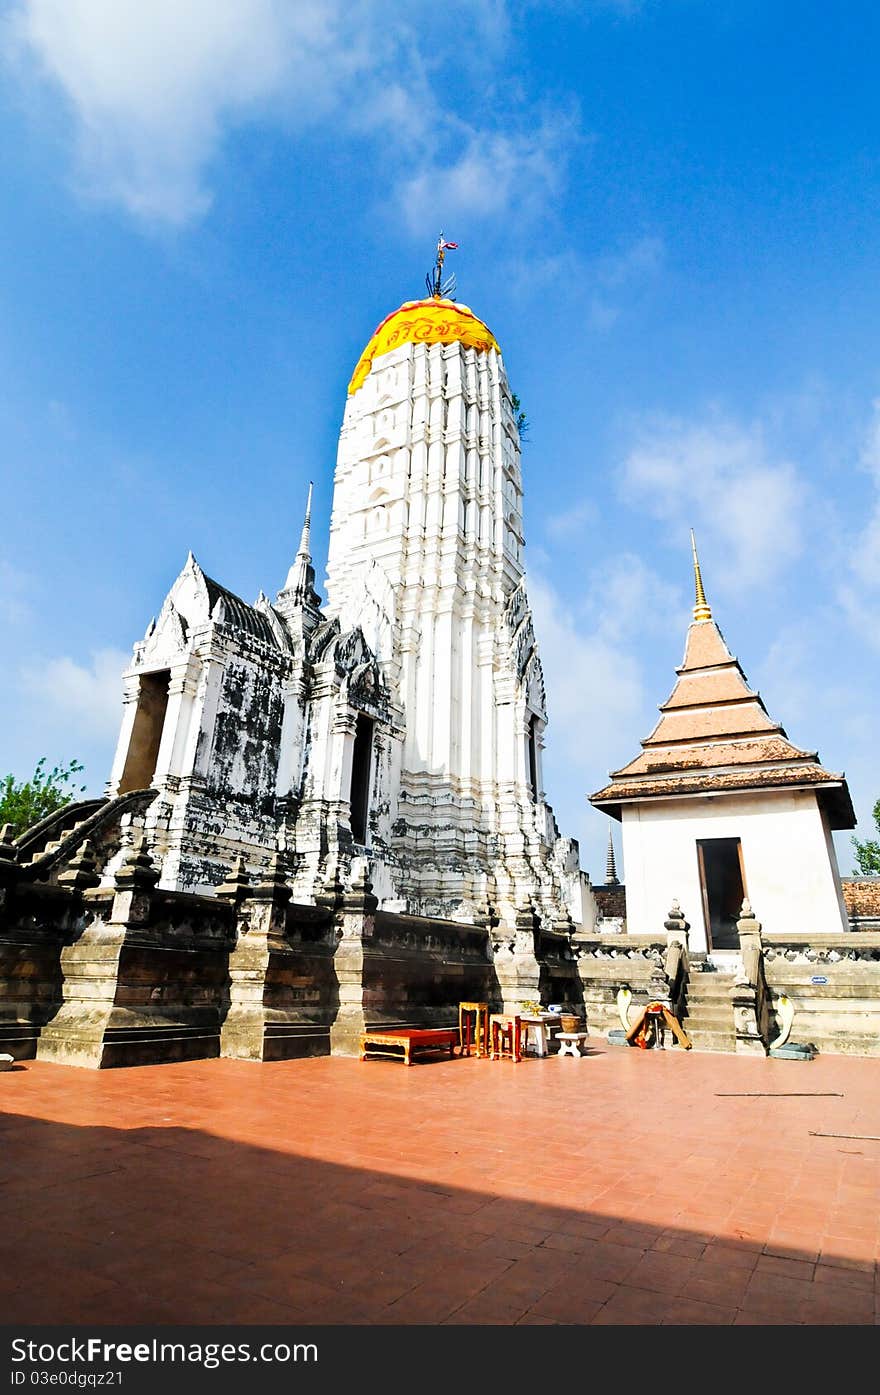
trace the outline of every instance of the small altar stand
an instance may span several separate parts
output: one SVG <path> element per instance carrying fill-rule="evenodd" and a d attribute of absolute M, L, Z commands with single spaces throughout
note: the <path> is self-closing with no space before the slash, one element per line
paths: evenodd
<path fill-rule="evenodd" d="M 686 1049 L 691 1049 L 691 1042 L 681 1025 L 664 1003 L 656 1001 L 647 1004 L 630 1028 L 626 1035 L 627 1044 L 644 1049 L 657 1046 L 662 1047 L 664 1030 L 668 1028 L 679 1045 Z"/>

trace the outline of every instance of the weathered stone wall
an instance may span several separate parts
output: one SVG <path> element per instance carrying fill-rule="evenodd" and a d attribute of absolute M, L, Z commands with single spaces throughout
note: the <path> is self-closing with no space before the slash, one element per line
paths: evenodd
<path fill-rule="evenodd" d="M 795 1009 L 790 1041 L 812 1043 L 822 1053 L 880 1056 L 880 934 L 867 932 L 854 936 L 835 936 L 803 938 L 764 934 L 764 972 L 774 1012 L 781 994 L 789 996 Z"/>
<path fill-rule="evenodd" d="M 27 885 L 14 889 L 10 887 L 0 908 L 0 1050 L 21 1060 L 34 1057 L 42 1026 L 55 1014 L 62 999 L 61 951 L 64 944 L 80 934 L 85 924 L 85 910 L 80 899 L 56 886 Z"/>
<path fill-rule="evenodd" d="M 601 1035 L 622 1026 L 617 1009 L 617 994 L 621 987 L 628 987 L 632 993 L 634 1006 L 644 1005 L 652 995 L 650 984 L 662 968 L 667 950 L 666 936 L 632 935 L 608 937 L 574 934 L 573 942 L 584 1007 L 589 1030 Z"/>
<path fill-rule="evenodd" d="M 374 933 L 364 944 L 364 1016 L 367 1027 L 457 1025 L 459 1001 L 488 1001 L 492 1010 L 500 1010 L 500 993 L 489 949 L 487 929 L 453 922 L 380 912 L 375 915 Z"/>

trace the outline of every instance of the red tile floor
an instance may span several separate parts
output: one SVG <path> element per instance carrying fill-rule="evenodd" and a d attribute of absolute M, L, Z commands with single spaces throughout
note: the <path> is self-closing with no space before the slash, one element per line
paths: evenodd
<path fill-rule="evenodd" d="M 227 1060 L 99 1072 L 29 1062 L 0 1077 L 0 1304 L 6 1323 L 633 1324 L 865 1324 L 877 1322 L 880 1150 L 880 1135 L 880 1060 L 823 1056 L 810 1063 L 607 1047 L 599 1042 L 585 1059 L 439 1060 L 416 1065 L 334 1058 L 261 1065 Z"/>

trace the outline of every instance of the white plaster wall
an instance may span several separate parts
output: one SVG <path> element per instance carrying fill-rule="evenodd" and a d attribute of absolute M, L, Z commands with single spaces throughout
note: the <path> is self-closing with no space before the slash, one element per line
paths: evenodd
<path fill-rule="evenodd" d="M 623 806 L 623 839 L 628 933 L 646 933 L 660 930 L 675 897 L 691 927 L 691 948 L 701 951 L 707 947 L 696 841 L 703 838 L 740 838 L 748 893 L 757 918 L 769 933 L 826 933 L 846 930 L 847 926 L 825 823 L 815 795 L 812 791 L 785 791 L 777 793 L 700 797 Z"/>

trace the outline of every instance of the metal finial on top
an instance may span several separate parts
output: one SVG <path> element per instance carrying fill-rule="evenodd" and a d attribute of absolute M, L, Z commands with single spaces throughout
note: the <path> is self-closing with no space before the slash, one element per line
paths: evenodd
<path fill-rule="evenodd" d="M 693 610 L 694 621 L 712 620 L 712 613 L 705 596 L 693 529 L 690 532 L 693 558 L 695 581 L 695 604 Z"/>
<path fill-rule="evenodd" d="M 442 230 L 438 238 L 436 259 L 433 267 L 426 275 L 426 284 L 429 295 L 435 298 L 454 298 L 456 290 L 456 279 L 454 273 L 443 280 L 443 266 L 447 250 L 456 250 L 459 244 L 445 239 Z"/>

